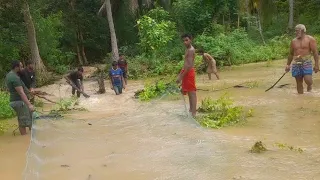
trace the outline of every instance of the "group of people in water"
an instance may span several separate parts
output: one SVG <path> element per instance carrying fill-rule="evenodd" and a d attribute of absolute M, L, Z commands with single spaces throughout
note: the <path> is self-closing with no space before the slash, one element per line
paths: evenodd
<path fill-rule="evenodd" d="M 26 127 L 31 130 L 32 122 L 32 113 L 34 110 L 33 103 L 34 99 L 32 95 L 36 84 L 33 62 L 27 62 L 25 69 L 20 61 L 13 61 L 11 66 L 12 70 L 6 75 L 6 84 L 10 94 L 10 105 L 15 111 L 18 117 L 19 128 L 21 135 L 26 135 Z M 316 74 L 319 70 L 319 58 L 316 40 L 311 36 L 306 34 L 306 27 L 302 24 L 300 24 L 295 27 L 296 38 L 291 41 L 289 55 L 285 69 L 286 73 L 292 70 L 292 75 L 296 80 L 298 94 L 304 94 L 303 83 L 304 81 L 307 85 L 307 91 L 312 91 L 312 78 L 313 70 Z M 184 59 L 184 65 L 181 71 L 178 75 L 176 82 L 181 89 L 181 93 L 188 95 L 190 108 L 189 111 L 194 118 L 196 115 L 196 110 L 197 102 L 196 73 L 194 65 L 196 50 L 192 44 L 192 36 L 188 34 L 185 34 L 181 37 L 186 48 Z M 122 94 L 122 90 L 126 88 L 128 75 L 128 64 L 123 55 L 121 54 L 118 61 L 112 61 L 112 66 L 109 71 L 110 83 L 111 89 L 118 95 Z M 75 71 L 70 73 L 65 77 L 69 83 L 73 83 L 72 91 L 72 95 L 75 95 L 76 91 L 79 98 L 84 89 L 83 84 L 83 74 L 84 70 L 81 66 Z M 218 74 L 215 60 L 211 55 L 200 49 L 197 53 L 202 56 L 207 65 L 208 78 L 211 80 L 211 73 L 215 74 L 216 78 L 220 79 Z M 312 68 L 312 55 L 315 62 Z"/>
<path fill-rule="evenodd" d="M 116 95 L 118 95 L 122 94 L 122 90 L 126 88 L 127 81 L 128 75 L 127 77 L 128 71 L 128 64 L 126 60 L 124 59 L 124 55 L 120 53 L 119 60 L 115 61 L 112 62 L 112 66 L 110 70 L 109 69 L 110 85 L 111 89 L 115 91 Z M 66 76 L 65 77 L 69 83 L 71 83 L 76 87 L 72 87 L 72 95 L 75 95 L 75 92 L 77 92 L 77 97 L 80 97 L 81 93 L 80 91 L 84 91 L 83 80 L 83 74 L 84 70 L 83 67 L 79 67 L 77 71 L 74 71 L 70 73 Z"/>

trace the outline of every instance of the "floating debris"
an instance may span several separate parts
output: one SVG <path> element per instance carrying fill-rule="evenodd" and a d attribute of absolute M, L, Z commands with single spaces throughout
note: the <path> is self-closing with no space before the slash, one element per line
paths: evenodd
<path fill-rule="evenodd" d="M 300 148 L 293 147 L 293 146 L 281 143 L 275 143 L 274 145 L 281 149 L 287 149 L 291 151 L 296 151 L 300 153 L 304 152 L 304 150 Z"/>
<path fill-rule="evenodd" d="M 266 147 L 265 146 L 261 141 L 257 141 L 252 147 L 250 151 L 252 153 L 261 153 L 267 151 Z"/>

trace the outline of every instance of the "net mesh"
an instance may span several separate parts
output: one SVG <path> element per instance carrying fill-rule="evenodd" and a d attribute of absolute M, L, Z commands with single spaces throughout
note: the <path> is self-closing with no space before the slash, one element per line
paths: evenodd
<path fill-rule="evenodd" d="M 168 95 L 165 95 L 158 100 L 142 104 L 131 98 L 133 93 L 120 97 L 95 95 L 88 99 L 84 99 L 80 104 L 90 109 L 90 113 L 84 113 L 63 119 L 49 118 L 41 118 L 34 121 L 30 144 L 27 154 L 27 162 L 23 176 L 24 180 L 53 180 L 57 179 L 68 180 L 77 180 L 81 179 L 92 180 L 119 179 L 139 180 L 143 179 L 166 180 L 179 179 L 177 180 L 248 179 L 300 179 L 320 177 L 317 166 L 299 166 L 300 159 L 295 152 L 286 152 L 268 153 L 262 156 L 254 155 L 247 152 L 254 139 L 249 137 L 240 137 L 227 135 L 219 131 L 201 128 L 188 114 L 188 109 L 184 98 L 180 96 L 180 100 L 167 102 L 161 100 Z M 302 155 L 305 163 L 313 164 L 319 153 L 312 154 L 306 153 Z"/>

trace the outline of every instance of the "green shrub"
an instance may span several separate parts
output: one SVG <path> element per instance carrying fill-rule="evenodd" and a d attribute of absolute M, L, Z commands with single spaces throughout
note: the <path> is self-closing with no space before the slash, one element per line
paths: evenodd
<path fill-rule="evenodd" d="M 174 80 L 170 81 L 167 80 L 166 83 L 163 79 L 159 81 L 154 84 L 144 86 L 146 87 L 142 90 L 140 90 L 135 93 L 135 97 L 141 100 L 142 101 L 148 101 L 152 99 L 156 98 L 166 93 L 171 94 L 175 94 L 179 93 L 179 90 Z"/>
<path fill-rule="evenodd" d="M 36 97 L 34 104 L 35 108 L 36 107 L 42 108 L 44 106 L 44 102 L 41 100 L 37 98 Z"/>
<path fill-rule="evenodd" d="M 128 58 L 129 78 L 132 79 L 147 78 L 158 76 L 163 76 L 178 75 L 183 67 L 184 61 L 185 60 L 181 59 L 178 61 L 171 61 L 166 59 L 162 57 L 158 57 L 158 58 L 154 56 L 150 57 L 148 57 L 141 55 L 143 56 L 136 56 L 136 57 L 132 59 Z M 202 58 L 201 56 L 196 56 L 195 59 L 195 66 L 197 73 L 203 73 L 205 69 L 204 68 Z M 183 58 L 183 54 L 182 56 L 181 54 L 181 58 Z"/>
<path fill-rule="evenodd" d="M 234 106 L 232 100 L 226 95 L 222 95 L 219 99 L 215 100 L 213 100 L 210 98 L 205 98 L 201 103 L 201 105 L 197 111 L 203 114 L 199 116 L 198 115 L 197 120 L 202 126 L 206 127 L 215 128 L 219 128 L 239 123 L 245 120 L 246 118 L 247 117 L 252 116 L 252 109 L 251 111 L 250 109 L 248 113 L 245 112 L 243 107 L 241 106 Z"/>
<path fill-rule="evenodd" d="M 1 91 L 0 92 L 0 119 L 4 119 L 11 118 L 15 116 L 15 114 L 14 110 L 10 107 L 9 102 L 10 104 L 9 99 L 9 93 Z"/>
<path fill-rule="evenodd" d="M 72 110 L 77 110 L 78 108 L 74 107 L 78 105 L 78 98 L 73 96 L 74 97 L 62 99 L 58 102 L 57 103 L 55 107 L 51 112 L 52 113 L 65 113 Z M 80 110 L 83 110 L 81 107 Z"/>
<path fill-rule="evenodd" d="M 203 48 L 213 56 L 217 59 L 217 64 L 221 66 L 226 64 L 230 65 L 234 65 L 248 63 L 278 59 L 285 57 L 287 54 L 290 42 L 287 36 L 276 37 L 270 40 L 267 45 L 261 45 L 250 39 L 247 33 L 243 30 L 237 29 L 228 34 L 222 33 L 216 36 L 202 35 L 196 37 L 195 42 L 197 46 Z"/>
<path fill-rule="evenodd" d="M 69 68 L 65 65 L 58 65 L 54 67 L 55 72 L 58 74 L 62 75 L 68 72 L 69 70 Z"/>
<path fill-rule="evenodd" d="M 63 74 L 68 70 L 67 65 L 71 64 L 74 57 L 75 57 L 75 53 L 67 51 L 65 53 L 61 47 L 60 40 L 64 35 L 63 31 L 60 30 L 64 27 L 62 19 L 63 15 L 62 11 L 57 13 L 48 15 L 47 17 L 43 17 L 37 10 L 34 15 L 37 20 L 35 24 L 37 31 L 38 43 L 41 56 L 44 59 L 48 69 L 54 71 L 59 74 Z"/>
<path fill-rule="evenodd" d="M 139 30 L 140 47 L 148 54 L 152 54 L 157 50 L 165 48 L 169 41 L 173 40 L 173 37 L 176 35 L 175 24 L 174 22 L 167 20 L 169 16 L 169 13 L 161 8 L 158 8 L 151 10 L 148 14 L 143 16 L 137 21 L 137 25 Z M 147 15 L 149 14 L 150 16 Z M 152 19 L 155 18 L 157 19 Z"/>
<path fill-rule="evenodd" d="M 4 134 L 10 127 L 13 127 L 9 124 L 8 120 L 0 120 L 0 135 Z"/>

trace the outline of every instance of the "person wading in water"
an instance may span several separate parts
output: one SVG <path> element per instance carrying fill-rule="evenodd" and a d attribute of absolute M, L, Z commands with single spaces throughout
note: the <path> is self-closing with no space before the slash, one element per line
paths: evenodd
<path fill-rule="evenodd" d="M 191 112 L 193 117 L 197 116 L 196 115 L 197 97 L 196 93 L 195 76 L 194 60 L 195 58 L 195 50 L 191 43 L 192 41 L 192 36 L 187 34 L 186 34 L 182 36 L 182 37 L 184 44 L 186 47 L 184 64 L 183 68 L 178 76 L 177 81 L 176 79 L 177 84 L 181 84 L 182 88 L 182 92 L 184 95 L 188 94 L 190 107 L 189 111 Z"/>
<path fill-rule="evenodd" d="M 34 66 L 31 60 L 26 63 L 26 67 L 19 72 L 18 74 L 19 74 L 21 79 L 30 92 L 30 101 L 33 105 L 34 103 L 34 95 L 33 95 L 36 84 L 36 78 L 34 70 Z"/>
<path fill-rule="evenodd" d="M 65 77 L 69 82 L 74 84 L 79 90 L 84 91 L 83 80 L 83 75 L 84 69 L 81 67 L 79 67 L 77 71 L 75 71 L 71 72 L 68 76 Z M 72 94 L 74 97 L 76 89 L 73 86 L 72 88 Z M 80 98 L 81 93 L 77 91 L 77 97 Z"/>
<path fill-rule="evenodd" d="M 17 115 L 20 134 L 22 135 L 26 135 L 27 133 L 26 128 L 28 127 L 31 132 L 32 122 L 32 112 L 34 111 L 34 107 L 29 100 L 28 96 L 29 94 L 28 89 L 25 85 L 20 78 L 18 74 L 22 69 L 22 63 L 19 61 L 13 61 L 12 64 L 12 69 L 6 76 L 6 84 L 10 94 L 10 103 L 9 105 L 13 108 Z"/>
<path fill-rule="evenodd" d="M 213 72 L 219 81 L 220 78 L 217 71 L 216 62 L 214 58 L 209 54 L 204 52 L 204 50 L 202 49 L 199 50 L 199 56 L 200 54 L 203 58 L 204 63 L 208 64 L 207 65 L 207 71 L 209 80 L 211 80 L 211 75 Z"/>
<path fill-rule="evenodd" d="M 297 91 L 300 95 L 304 93 L 303 82 L 304 80 L 307 85 L 307 92 L 311 92 L 313 83 L 312 76 L 313 71 L 316 73 L 319 71 L 319 57 L 318 53 L 316 40 L 311 36 L 306 34 L 306 27 L 302 24 L 298 24 L 295 28 L 296 38 L 291 41 L 290 47 L 290 51 L 285 70 L 286 72 L 290 72 L 291 64 L 292 62 L 292 76 L 295 77 L 297 86 Z M 311 52 L 313 56 L 315 62 L 314 67 L 312 70 L 312 57 Z"/>
<path fill-rule="evenodd" d="M 127 85 L 128 71 L 128 64 L 126 60 L 125 59 L 123 54 L 120 54 L 118 62 L 118 67 L 122 70 L 124 79 L 125 85 Z"/>

